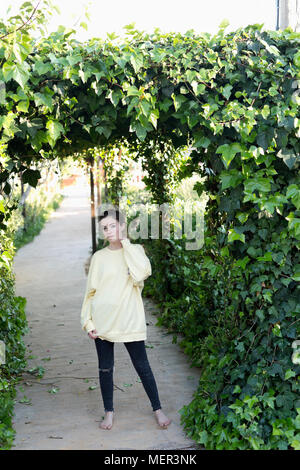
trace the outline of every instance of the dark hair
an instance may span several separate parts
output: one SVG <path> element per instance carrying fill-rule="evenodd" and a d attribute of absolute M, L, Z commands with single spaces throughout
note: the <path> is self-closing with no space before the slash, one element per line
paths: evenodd
<path fill-rule="evenodd" d="M 122 212 L 117 209 L 110 209 L 104 211 L 103 215 L 99 216 L 98 221 L 99 219 L 99 224 L 105 217 L 110 216 L 114 218 L 120 223 L 122 224 L 125 223 L 125 218 Z"/>

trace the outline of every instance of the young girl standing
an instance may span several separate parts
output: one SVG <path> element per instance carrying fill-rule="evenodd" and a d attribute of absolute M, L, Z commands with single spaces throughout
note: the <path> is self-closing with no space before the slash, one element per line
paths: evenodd
<path fill-rule="evenodd" d="M 111 429 L 114 415 L 113 396 L 114 342 L 123 342 L 130 356 L 134 367 L 140 378 L 151 403 L 156 419 L 160 427 L 166 428 L 171 422 L 162 411 L 155 379 L 149 363 L 145 347 L 146 333 L 146 324 L 144 308 L 141 294 L 144 284 L 144 280 L 152 274 L 151 265 L 142 245 L 132 243 L 124 234 L 126 224 L 122 215 L 118 210 L 112 209 L 104 212 L 100 219 L 100 226 L 103 231 L 104 239 L 108 239 L 109 245 L 95 252 L 92 256 L 88 276 L 85 294 L 81 310 L 81 326 L 95 342 L 98 358 L 100 387 L 106 416 L 99 426 L 103 429 Z"/>

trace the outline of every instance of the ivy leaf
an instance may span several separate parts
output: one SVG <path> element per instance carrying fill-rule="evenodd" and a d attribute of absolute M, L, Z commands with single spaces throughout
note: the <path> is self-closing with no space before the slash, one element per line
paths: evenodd
<path fill-rule="evenodd" d="M 115 107 L 117 106 L 119 102 L 122 97 L 122 94 L 120 90 L 114 91 L 110 90 L 109 95 L 108 93 L 108 98 L 110 99 L 112 103 Z"/>
<path fill-rule="evenodd" d="M 249 213 L 238 211 L 235 216 L 239 221 L 242 224 L 244 224 L 247 220 L 249 216 Z"/>
<path fill-rule="evenodd" d="M 38 130 L 34 137 L 35 138 L 30 139 L 30 143 L 32 148 L 37 152 L 42 148 L 44 142 L 45 143 L 49 143 L 49 137 L 47 133 L 41 130 Z"/>
<path fill-rule="evenodd" d="M 209 138 L 204 136 L 202 132 L 197 132 L 193 134 L 194 140 L 194 146 L 197 147 L 207 148 L 210 144 L 211 142 Z"/>
<path fill-rule="evenodd" d="M 48 92 L 43 93 L 37 92 L 39 93 L 34 93 L 34 99 L 36 106 L 45 106 L 51 111 L 53 108 L 52 98 L 53 92 L 51 92 L 48 88 Z"/>
<path fill-rule="evenodd" d="M 241 352 L 241 353 L 245 351 L 244 343 L 241 341 L 242 342 L 238 342 L 237 346 L 234 348 L 238 351 Z"/>
<path fill-rule="evenodd" d="M 206 430 L 205 430 L 198 432 L 198 435 L 199 443 L 201 443 L 205 446 L 207 444 L 208 440 L 208 434 Z"/>
<path fill-rule="evenodd" d="M 251 193 L 252 193 L 256 190 L 263 192 L 269 192 L 271 188 L 271 183 L 269 179 L 265 178 L 262 176 L 256 176 L 256 177 L 249 179 L 248 179 L 244 181 L 245 191 Z"/>
<path fill-rule="evenodd" d="M 228 99 L 229 99 L 230 95 L 231 95 L 231 91 L 233 87 L 229 84 L 228 84 L 224 87 L 223 88 L 222 93 L 225 98 Z"/>
<path fill-rule="evenodd" d="M 236 169 L 233 169 L 228 172 L 222 171 L 220 174 L 220 176 L 222 183 L 221 189 L 223 190 L 228 188 L 230 187 L 234 188 L 243 181 L 243 177 L 240 172 Z"/>
<path fill-rule="evenodd" d="M 288 224 L 288 229 L 295 238 L 300 239 L 300 219 L 299 217 L 295 217 L 295 213 L 291 211 L 287 217 L 284 217 L 289 221 Z"/>
<path fill-rule="evenodd" d="M 22 180 L 24 184 L 27 183 L 31 186 L 34 187 L 36 187 L 39 179 L 41 178 L 41 175 L 39 170 L 30 169 L 26 169 L 22 174 Z"/>
<path fill-rule="evenodd" d="M 175 109 L 176 113 L 179 109 L 183 103 L 187 101 L 187 98 L 181 94 L 182 95 L 175 95 L 173 92 L 171 96 L 172 97 Z"/>
<path fill-rule="evenodd" d="M 38 75 L 43 75 L 52 70 L 50 63 L 45 63 L 41 61 L 37 61 L 34 65 L 33 71 L 38 73 Z"/>
<path fill-rule="evenodd" d="M 288 380 L 289 378 L 297 376 L 296 375 L 296 373 L 290 369 L 288 369 L 285 373 L 285 375 L 284 380 Z"/>
<path fill-rule="evenodd" d="M 286 196 L 287 198 L 291 198 L 292 203 L 294 204 L 298 211 L 299 209 L 300 211 L 300 191 L 299 187 L 295 184 L 290 184 L 287 189 Z"/>
<path fill-rule="evenodd" d="M 153 110 L 152 111 L 150 114 L 149 120 L 155 129 L 157 128 L 157 120 L 159 116 L 159 113 L 157 109 Z"/>
<path fill-rule="evenodd" d="M 270 113 L 270 109 L 268 105 L 264 105 L 263 109 L 262 109 L 261 113 L 264 119 L 268 119 L 266 118 L 268 117 Z"/>
<path fill-rule="evenodd" d="M 222 154 L 222 159 L 225 166 L 227 168 L 232 160 L 233 160 L 236 154 L 242 150 L 240 144 L 238 143 L 234 143 L 230 144 L 224 144 L 218 147 L 216 151 L 216 153 L 218 153 Z"/>
<path fill-rule="evenodd" d="M 81 63 L 83 59 L 81 55 L 79 54 L 74 54 L 76 55 L 71 55 L 66 57 L 67 60 L 70 66 L 72 66 L 78 63 Z"/>
<path fill-rule="evenodd" d="M 58 393 L 59 389 L 60 391 L 59 387 L 52 387 L 49 391 L 48 389 L 48 393 L 54 394 Z"/>
<path fill-rule="evenodd" d="M 143 57 L 141 54 L 131 55 L 130 61 L 134 69 L 135 73 L 138 73 L 141 68 L 142 68 L 143 64 Z"/>
<path fill-rule="evenodd" d="M 195 95 L 198 96 L 199 94 L 203 94 L 205 92 L 206 86 L 204 84 L 200 83 L 200 84 L 195 80 L 194 79 L 191 83 L 192 88 Z"/>
<path fill-rule="evenodd" d="M 95 390 L 97 387 L 97 385 L 93 385 L 89 387 L 88 390 Z"/>
<path fill-rule="evenodd" d="M 23 62 L 21 66 L 21 64 L 15 64 L 12 69 L 12 77 L 23 89 L 29 78 L 29 74 L 28 71 L 30 67 L 25 63 L 27 62 Z"/>
<path fill-rule="evenodd" d="M 297 68 L 300 68 L 300 51 L 299 51 L 294 55 L 293 60 L 293 61 Z"/>
<path fill-rule="evenodd" d="M 29 100 L 25 101 L 20 101 L 17 106 L 17 109 L 18 111 L 27 113 L 28 111 L 29 104 Z"/>
<path fill-rule="evenodd" d="M 96 132 L 98 132 L 100 134 L 104 134 L 107 139 L 110 137 L 112 130 L 112 129 L 106 126 L 102 125 L 103 126 L 98 126 L 95 128 Z"/>
<path fill-rule="evenodd" d="M 30 121 L 26 120 L 26 129 L 31 138 L 33 138 L 36 134 L 38 130 L 43 128 L 43 123 L 42 119 L 38 118 L 34 118 Z"/>
<path fill-rule="evenodd" d="M 46 127 L 48 129 L 48 133 L 49 137 L 50 137 L 49 142 L 52 147 L 54 147 L 55 143 L 62 133 L 63 133 L 64 129 L 61 123 L 57 121 L 52 120 L 48 120 Z"/>
<path fill-rule="evenodd" d="M 143 101 L 140 101 L 139 105 L 144 115 L 147 117 L 149 116 L 149 112 L 151 108 L 151 104 L 146 100 L 141 100 Z"/>
<path fill-rule="evenodd" d="M 239 233 L 233 228 L 234 229 L 229 229 L 228 234 L 228 242 L 230 243 L 236 240 L 239 240 L 245 243 L 245 235 L 241 233 Z"/>
<path fill-rule="evenodd" d="M 92 71 L 91 70 L 87 68 L 87 69 L 82 70 L 81 68 L 78 73 L 78 74 L 80 77 L 83 83 L 86 83 L 88 79 L 92 74 Z"/>
<path fill-rule="evenodd" d="M 229 25 L 230 24 L 228 20 L 226 19 L 224 19 L 219 25 L 219 30 L 223 30 L 227 28 Z"/>
<path fill-rule="evenodd" d="M 12 78 L 13 74 L 13 64 L 10 62 L 5 62 L 2 67 L 2 71 L 3 77 L 5 81 L 6 82 L 7 82 Z"/>
<path fill-rule="evenodd" d="M 261 256 L 257 257 L 257 260 L 262 261 L 272 261 L 272 254 L 271 252 L 267 252 L 263 255 L 265 256 Z"/>
<path fill-rule="evenodd" d="M 298 282 L 300 282 L 300 270 L 299 272 L 295 272 L 292 277 L 292 279 Z"/>
<path fill-rule="evenodd" d="M 282 158 L 284 162 L 288 167 L 290 169 L 292 169 L 296 162 L 300 157 L 295 155 L 293 152 L 285 148 L 286 149 L 282 149 L 277 153 L 277 157 Z"/>
<path fill-rule="evenodd" d="M 235 393 L 240 393 L 241 391 L 241 389 L 239 385 L 236 385 L 234 388 L 233 393 L 232 391 L 233 395 Z"/>
<path fill-rule="evenodd" d="M 140 139 L 138 140 L 144 141 L 146 137 L 147 133 L 147 130 L 145 126 L 138 122 L 133 122 L 130 127 L 130 131 L 132 132 L 135 131 L 137 136 Z"/>
<path fill-rule="evenodd" d="M 134 86 L 129 86 L 131 87 L 128 87 L 127 91 L 127 95 L 130 96 L 139 96 L 140 94 L 139 90 Z"/>
<path fill-rule="evenodd" d="M 88 28 L 87 23 L 83 22 L 82 23 L 81 21 L 80 26 L 86 30 L 87 32 Z"/>
<path fill-rule="evenodd" d="M 280 52 L 277 47 L 273 45 L 269 45 L 265 40 L 260 37 L 257 38 L 260 43 L 264 45 L 266 50 L 271 54 L 276 56 L 280 56 Z"/>
<path fill-rule="evenodd" d="M 162 102 L 159 102 L 159 106 L 161 110 L 162 109 L 165 112 L 167 112 L 169 108 L 172 104 L 172 102 L 169 98 L 165 98 Z"/>
<path fill-rule="evenodd" d="M 17 117 L 18 116 L 11 111 L 6 114 L 7 115 L 1 116 L 0 117 L 0 129 L 3 127 L 5 130 L 5 134 L 8 136 L 13 137 L 16 132 L 19 131 L 19 127 L 15 124 L 15 121 Z"/>

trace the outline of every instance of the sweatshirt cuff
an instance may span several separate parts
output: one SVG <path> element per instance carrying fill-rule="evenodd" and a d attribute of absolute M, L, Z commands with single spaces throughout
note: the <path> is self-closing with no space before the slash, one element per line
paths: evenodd
<path fill-rule="evenodd" d="M 93 320 L 88 320 L 83 327 L 84 330 L 88 332 L 95 329 L 95 327 L 92 321 Z"/>

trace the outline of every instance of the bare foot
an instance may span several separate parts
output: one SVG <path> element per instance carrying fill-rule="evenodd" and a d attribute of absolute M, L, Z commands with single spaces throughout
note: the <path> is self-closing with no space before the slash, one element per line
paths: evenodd
<path fill-rule="evenodd" d="M 113 412 L 111 411 L 107 411 L 109 412 L 105 412 L 105 417 L 101 423 L 100 424 L 100 428 L 104 429 L 108 429 L 108 430 L 112 428 L 113 420 Z"/>
<path fill-rule="evenodd" d="M 155 411 L 155 415 L 158 423 L 160 427 L 165 429 L 172 421 L 168 418 L 166 416 L 162 411 L 161 409 Z"/>

